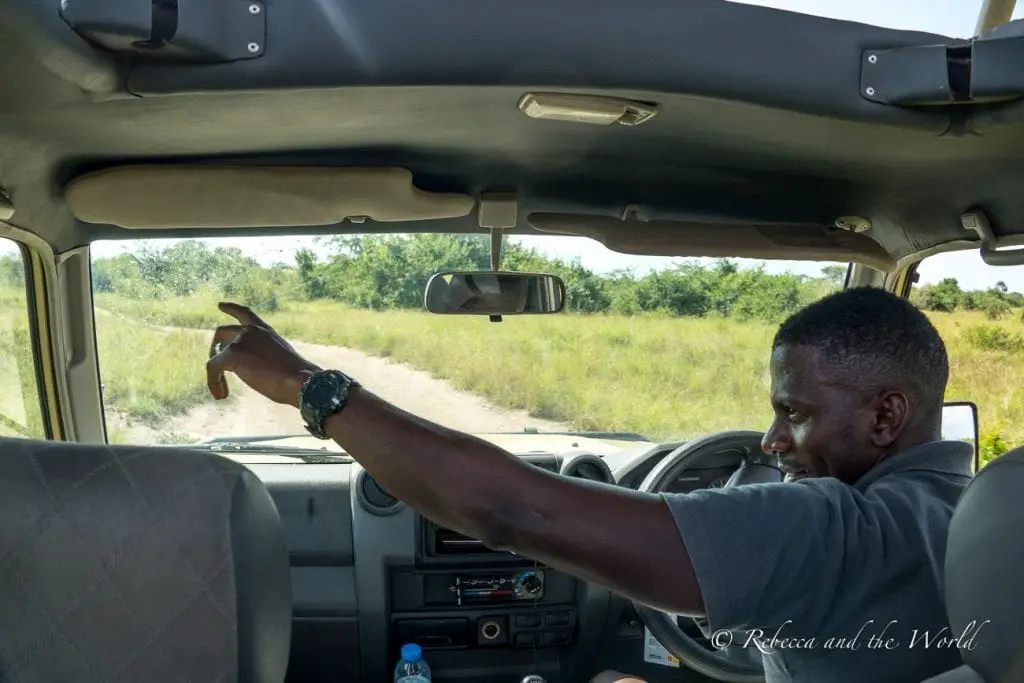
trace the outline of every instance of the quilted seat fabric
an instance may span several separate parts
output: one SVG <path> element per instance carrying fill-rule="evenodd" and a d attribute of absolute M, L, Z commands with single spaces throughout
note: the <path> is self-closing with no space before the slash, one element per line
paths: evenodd
<path fill-rule="evenodd" d="M 0 438 L 0 683 L 109 682 L 242 682 L 279 683 L 284 680 L 290 642 L 291 600 L 287 553 L 280 518 L 263 484 L 243 466 L 211 453 L 159 447 L 114 447 Z"/>

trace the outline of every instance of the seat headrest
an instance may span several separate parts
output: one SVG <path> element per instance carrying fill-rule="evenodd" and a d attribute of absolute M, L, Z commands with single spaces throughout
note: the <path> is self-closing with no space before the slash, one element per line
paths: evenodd
<path fill-rule="evenodd" d="M 963 660 L 988 683 L 1005 683 L 1024 680 L 1024 582 L 1021 571 L 1024 559 L 1024 446 L 1001 456 L 980 470 L 961 497 L 950 526 L 945 567 L 945 585 L 947 609 L 954 637 L 963 637 L 959 644 Z"/>
<path fill-rule="evenodd" d="M 290 650 L 291 594 L 287 549 L 278 512 L 264 485 L 245 467 L 211 453 L 159 447 L 124 447 L 0 439 L 0 634 L 0 677 L 4 680 L 140 680 L 236 681 L 240 683 L 282 683 Z"/>

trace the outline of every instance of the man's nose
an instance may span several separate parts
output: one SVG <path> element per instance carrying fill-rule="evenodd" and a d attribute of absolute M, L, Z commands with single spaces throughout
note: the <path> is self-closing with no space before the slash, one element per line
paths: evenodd
<path fill-rule="evenodd" d="M 767 454 L 778 453 L 786 453 L 791 449 L 792 441 L 784 430 L 780 429 L 777 425 L 773 424 L 765 434 L 761 443 L 762 450 Z"/>

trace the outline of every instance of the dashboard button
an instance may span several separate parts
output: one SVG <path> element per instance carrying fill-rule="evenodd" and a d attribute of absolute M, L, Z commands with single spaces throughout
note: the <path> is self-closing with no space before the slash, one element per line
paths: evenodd
<path fill-rule="evenodd" d="M 543 633 L 543 645 L 558 645 L 568 643 L 568 633 L 565 631 L 551 631 Z"/>
<path fill-rule="evenodd" d="M 515 619 L 515 626 L 522 628 L 530 628 L 539 626 L 541 622 L 540 615 L 534 614 L 527 615 L 517 615 Z"/>
<path fill-rule="evenodd" d="M 514 643 L 516 647 L 530 647 L 537 644 L 536 634 L 532 633 L 520 633 L 516 635 Z"/>
<path fill-rule="evenodd" d="M 545 624 L 548 625 L 560 626 L 569 624 L 569 614 L 566 612 L 557 612 L 555 613 L 549 613 L 545 615 Z"/>

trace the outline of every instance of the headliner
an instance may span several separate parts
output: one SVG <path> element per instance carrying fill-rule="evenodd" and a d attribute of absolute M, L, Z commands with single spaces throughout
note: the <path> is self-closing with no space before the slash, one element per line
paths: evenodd
<path fill-rule="evenodd" d="M 37 233 L 59 252 L 98 239 L 139 236 L 139 232 L 74 220 L 60 199 L 62 186 L 81 173 L 115 164 L 162 161 L 404 166 L 423 189 L 451 192 L 517 191 L 522 213 L 570 211 L 620 217 L 627 206 L 638 205 L 646 217 L 717 222 L 769 221 L 829 225 L 840 215 L 863 215 L 874 223 L 870 235 L 897 258 L 971 235 L 958 222 L 968 207 L 984 207 L 999 234 L 1024 234 L 1024 193 L 1015 192 L 1024 176 L 1024 108 L 1014 103 L 904 108 L 868 101 L 859 95 L 863 50 L 956 42 L 943 36 L 887 29 L 716 0 L 646 0 L 643 10 L 613 2 L 527 0 L 509 9 L 456 0 L 444 17 L 433 4 L 386 0 L 355 7 L 342 0 L 298 0 L 286 11 L 267 5 L 266 50 L 256 59 L 204 65 L 135 61 L 92 46 L 74 33 L 45 0 L 0 0 L 0 184 L 17 207 L 10 223 Z M 658 116 L 639 126 L 586 126 L 528 119 L 515 106 L 528 89 L 604 93 L 659 104 Z M 364 223 L 294 229 L 230 231 L 239 234 L 446 230 L 477 231 L 473 218 L 413 223 Z M 204 231 L 145 231 L 146 237 L 198 235 Z M 524 218 L 516 231 L 531 231 Z"/>

